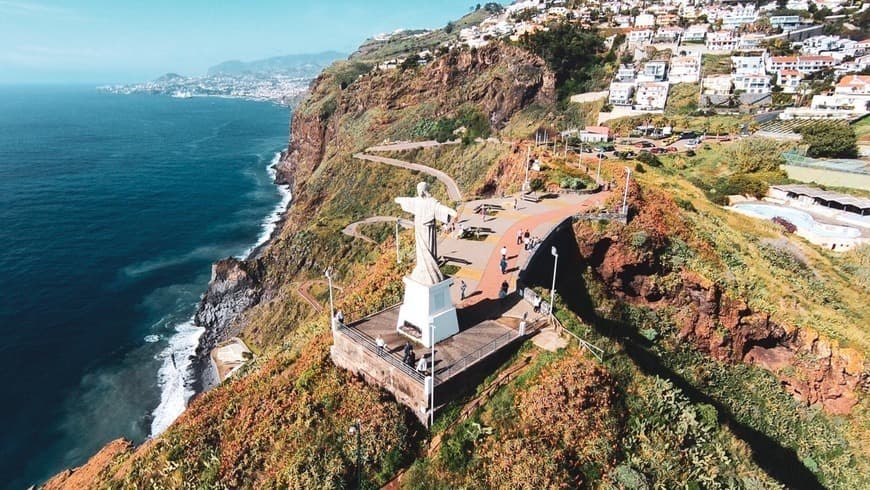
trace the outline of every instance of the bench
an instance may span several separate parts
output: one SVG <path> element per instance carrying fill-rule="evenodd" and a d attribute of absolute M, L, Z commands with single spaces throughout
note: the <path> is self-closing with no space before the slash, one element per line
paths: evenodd
<path fill-rule="evenodd" d="M 529 202 L 532 202 L 537 203 L 541 201 L 541 197 L 536 194 L 527 193 L 522 195 L 522 200 Z"/>

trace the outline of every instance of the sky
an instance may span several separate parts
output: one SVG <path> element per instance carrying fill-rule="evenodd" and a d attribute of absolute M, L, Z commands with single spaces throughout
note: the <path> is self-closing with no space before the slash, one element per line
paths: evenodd
<path fill-rule="evenodd" d="M 208 67 L 227 60 L 236 59 L 246 61 L 288 54 L 314 53 L 329 50 L 350 53 L 364 40 L 376 34 L 403 28 L 436 28 L 464 15 L 474 3 L 469 0 L 250 0 L 150 0 L 140 1 L 118 0 L 0 0 L 0 84 L 43 83 L 124 83 L 150 80 L 168 72 L 190 75 L 204 74 Z"/>

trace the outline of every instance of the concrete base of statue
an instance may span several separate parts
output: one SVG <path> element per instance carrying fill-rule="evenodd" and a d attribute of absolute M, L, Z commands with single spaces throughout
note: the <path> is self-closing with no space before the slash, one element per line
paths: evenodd
<path fill-rule="evenodd" d="M 454 283 L 451 278 L 434 285 L 424 285 L 407 276 L 402 279 L 405 285 L 404 301 L 400 308 L 397 324 L 397 331 L 421 343 L 427 348 L 459 332 L 458 319 L 456 309 L 452 302 L 449 288 Z M 434 325 L 434 339 L 433 337 L 431 325 Z"/>

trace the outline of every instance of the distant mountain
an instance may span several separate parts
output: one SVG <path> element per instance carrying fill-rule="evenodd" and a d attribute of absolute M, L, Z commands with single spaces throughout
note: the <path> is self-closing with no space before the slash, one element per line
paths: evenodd
<path fill-rule="evenodd" d="M 232 60 L 210 67 L 207 72 L 208 76 L 223 75 L 270 74 L 285 74 L 303 77 L 314 77 L 324 68 L 336 60 L 346 58 L 347 54 L 332 51 L 313 54 L 299 54 L 274 57 L 247 62 Z"/>

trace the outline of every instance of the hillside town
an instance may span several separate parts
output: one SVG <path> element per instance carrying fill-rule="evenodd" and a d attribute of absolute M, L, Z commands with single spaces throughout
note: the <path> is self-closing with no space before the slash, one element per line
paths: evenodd
<path fill-rule="evenodd" d="M 615 109 L 612 117 L 663 112 L 675 84 L 694 84 L 700 96 L 700 106 L 714 110 L 736 111 L 740 108 L 755 111 L 779 110 L 778 119 L 854 119 L 867 113 L 870 102 L 870 39 L 865 37 L 869 4 L 844 0 L 782 0 L 766 3 L 709 2 L 686 0 L 658 0 L 641 2 L 630 0 L 522 0 L 503 8 L 496 3 L 483 6 L 489 14 L 481 23 L 459 29 L 458 39 L 443 43 L 446 50 L 460 45 L 479 49 L 497 40 L 517 41 L 557 22 L 577 23 L 605 34 L 607 46 L 617 44 L 621 53 L 620 64 L 609 85 L 606 101 Z M 428 49 L 417 54 L 417 63 L 424 64 L 434 56 Z M 399 58 L 381 64 L 382 69 L 396 68 L 406 60 Z"/>

